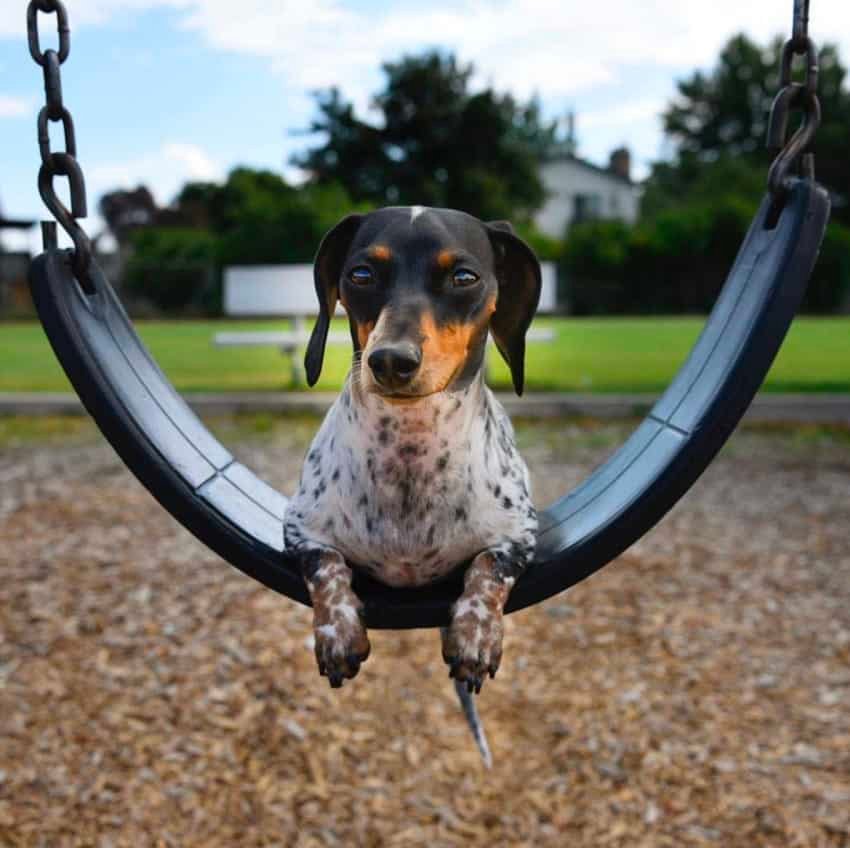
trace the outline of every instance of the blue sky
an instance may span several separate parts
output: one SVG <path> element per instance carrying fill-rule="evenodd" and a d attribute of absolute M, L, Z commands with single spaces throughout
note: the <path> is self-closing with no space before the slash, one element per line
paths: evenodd
<path fill-rule="evenodd" d="M 379 62 L 433 46 L 453 50 L 478 67 L 478 84 L 490 84 L 524 98 L 536 92 L 551 117 L 576 110 L 580 154 L 602 164 L 611 148 L 626 143 L 632 150 L 639 175 L 664 151 L 658 115 L 675 92 L 675 80 L 712 62 L 724 40 L 739 30 L 763 41 L 789 27 L 791 0 L 718 0 L 710 5 L 700 0 L 599 0 L 592 4 L 575 0 L 436 0 L 425 5 L 407 0 L 386 4 L 365 0 L 277 0 L 66 0 L 72 27 L 72 53 L 63 70 L 64 97 L 75 118 L 80 160 L 86 174 L 92 212 L 102 191 L 146 183 L 164 204 L 186 179 L 218 179 L 237 164 L 267 167 L 298 178 L 286 162 L 307 140 L 292 132 L 307 125 L 314 109 L 309 90 L 336 84 L 363 109 L 381 81 Z M 24 31 L 26 0 L 0 0 L 0 204 L 7 215 L 38 218 L 42 213 L 35 186 L 38 162 L 34 120 L 43 97 L 41 73 L 28 56 Z M 838 42 L 846 63 L 850 60 L 850 5 L 843 0 L 812 0 L 812 34 L 816 40 Z"/>

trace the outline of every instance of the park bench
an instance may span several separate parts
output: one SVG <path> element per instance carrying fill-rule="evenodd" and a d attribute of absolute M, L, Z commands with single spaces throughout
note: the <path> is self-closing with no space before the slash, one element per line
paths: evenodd
<path fill-rule="evenodd" d="M 302 360 L 302 352 L 311 336 L 305 319 L 317 316 L 316 300 L 312 264 L 294 264 L 275 266 L 232 266 L 224 269 L 223 286 L 223 309 L 226 316 L 244 318 L 277 317 L 290 321 L 289 329 L 277 331 L 222 331 L 214 334 L 213 342 L 216 347 L 274 347 L 290 361 L 293 386 L 303 385 L 305 378 Z M 543 263 L 543 290 L 539 312 L 551 312 L 555 309 L 556 275 L 554 263 Z M 552 329 L 531 327 L 526 340 L 532 343 L 545 343 L 554 341 L 555 335 Z M 327 340 L 327 344 L 351 344 L 350 333 L 330 331 Z M 339 305 L 336 314 L 341 317 L 346 314 Z"/>

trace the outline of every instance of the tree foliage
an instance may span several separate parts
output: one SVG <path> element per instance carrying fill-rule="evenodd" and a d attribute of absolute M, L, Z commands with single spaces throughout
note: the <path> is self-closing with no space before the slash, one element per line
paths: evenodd
<path fill-rule="evenodd" d="M 522 220 L 541 205 L 546 196 L 538 172 L 539 161 L 555 142 L 555 123 L 543 121 L 538 101 L 523 103 L 488 88 L 472 91 L 473 66 L 460 64 L 453 56 L 433 51 L 382 65 L 387 84 L 374 96 L 373 106 L 381 118 L 374 124 L 357 117 L 352 104 L 336 88 L 317 93 L 318 114 L 309 131 L 322 134 L 325 140 L 292 161 L 309 172 L 316 186 L 338 181 L 355 200 L 376 204 L 427 205 L 462 209 L 484 219 L 512 217 Z"/>
<path fill-rule="evenodd" d="M 698 71 L 678 84 L 678 95 L 663 115 L 665 132 L 676 150 L 672 160 L 655 163 L 644 188 L 641 220 L 634 228 L 612 221 L 581 224 L 570 232 L 565 255 L 573 307 L 579 313 L 641 312 L 706 312 L 713 304 L 766 186 L 767 169 L 773 154 L 763 146 L 772 99 L 779 87 L 779 39 L 763 48 L 743 36 L 735 36 L 723 48 L 716 67 L 708 73 Z M 820 51 L 821 72 L 819 89 L 825 116 L 816 140 L 817 176 L 833 193 L 833 217 L 803 303 L 803 310 L 822 313 L 837 310 L 850 296 L 850 235 L 847 196 L 850 185 L 850 158 L 846 154 L 850 123 L 850 94 L 845 85 L 846 73 L 833 46 Z"/>
<path fill-rule="evenodd" d="M 779 69 L 782 40 L 777 38 L 764 48 L 742 34 L 732 38 L 722 50 L 716 67 L 709 73 L 698 71 L 677 84 L 678 95 L 663 115 L 664 130 L 677 151 L 673 162 L 656 164 L 647 186 L 646 209 L 651 212 L 659 203 L 658 190 L 680 196 L 702 178 L 714 163 L 730 157 L 748 164 L 763 176 L 775 152 L 766 150 L 765 142 L 771 103 L 779 88 Z M 833 192 L 835 203 L 834 216 L 850 224 L 850 158 L 846 155 L 850 129 L 850 91 L 847 87 L 847 72 L 834 46 L 826 45 L 819 52 L 819 94 L 824 116 L 813 148 L 816 155 L 818 179 Z M 758 186 L 748 179 L 748 187 L 753 191 L 763 192 L 764 181 Z"/>
<path fill-rule="evenodd" d="M 186 184 L 171 207 L 157 208 L 150 193 L 144 187 L 131 192 L 112 192 L 101 204 L 109 224 L 119 241 L 131 248 L 124 279 L 132 292 L 163 310 L 190 309 L 216 312 L 220 306 L 219 271 L 224 266 L 238 264 L 280 264 L 311 261 L 321 238 L 343 214 L 358 209 L 338 183 L 299 187 L 289 185 L 281 176 L 269 171 L 235 168 L 224 183 L 198 182 Z"/>
<path fill-rule="evenodd" d="M 133 248 L 125 270 L 124 283 L 133 294 L 150 302 L 163 311 L 187 310 L 206 311 L 218 300 L 215 269 L 216 247 L 215 239 L 208 231 L 196 229 L 149 227 L 135 230 L 129 238 Z"/>

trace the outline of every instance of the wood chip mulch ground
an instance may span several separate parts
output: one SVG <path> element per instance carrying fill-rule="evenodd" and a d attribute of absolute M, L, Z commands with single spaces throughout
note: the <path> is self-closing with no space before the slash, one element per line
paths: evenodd
<path fill-rule="evenodd" d="M 373 632 L 373 652 L 357 680 L 336 693 L 314 671 L 308 610 L 270 592 L 215 558 L 160 509 L 89 427 L 63 438 L 28 438 L 0 450 L 0 846 L 594 846 L 850 846 L 850 441 L 846 434 L 788 431 L 739 433 L 694 489 L 663 523 L 617 562 L 569 592 L 508 619 L 505 660 L 497 679 L 486 684 L 479 703 L 496 761 L 491 773 L 483 769 L 453 697 L 434 632 Z M 544 504 L 579 481 L 627 432 L 622 425 L 561 424 L 519 426 L 520 438 Z M 315 421 L 219 424 L 237 455 L 283 491 L 292 489 Z"/>

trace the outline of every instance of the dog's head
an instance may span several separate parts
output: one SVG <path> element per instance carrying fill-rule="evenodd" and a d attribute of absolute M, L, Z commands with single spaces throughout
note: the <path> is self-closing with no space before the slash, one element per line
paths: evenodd
<path fill-rule="evenodd" d="M 507 222 L 484 223 L 460 211 L 414 207 L 395 207 L 345 218 L 325 236 L 316 255 L 314 273 L 320 313 L 305 355 L 306 376 L 311 386 L 319 378 L 330 320 L 339 299 L 348 313 L 361 387 L 392 399 L 411 400 L 467 384 L 482 366 L 488 329 L 510 369 L 516 392 L 523 393 L 525 336 L 538 303 L 541 284 L 539 263 L 528 245 L 516 236 Z"/>

